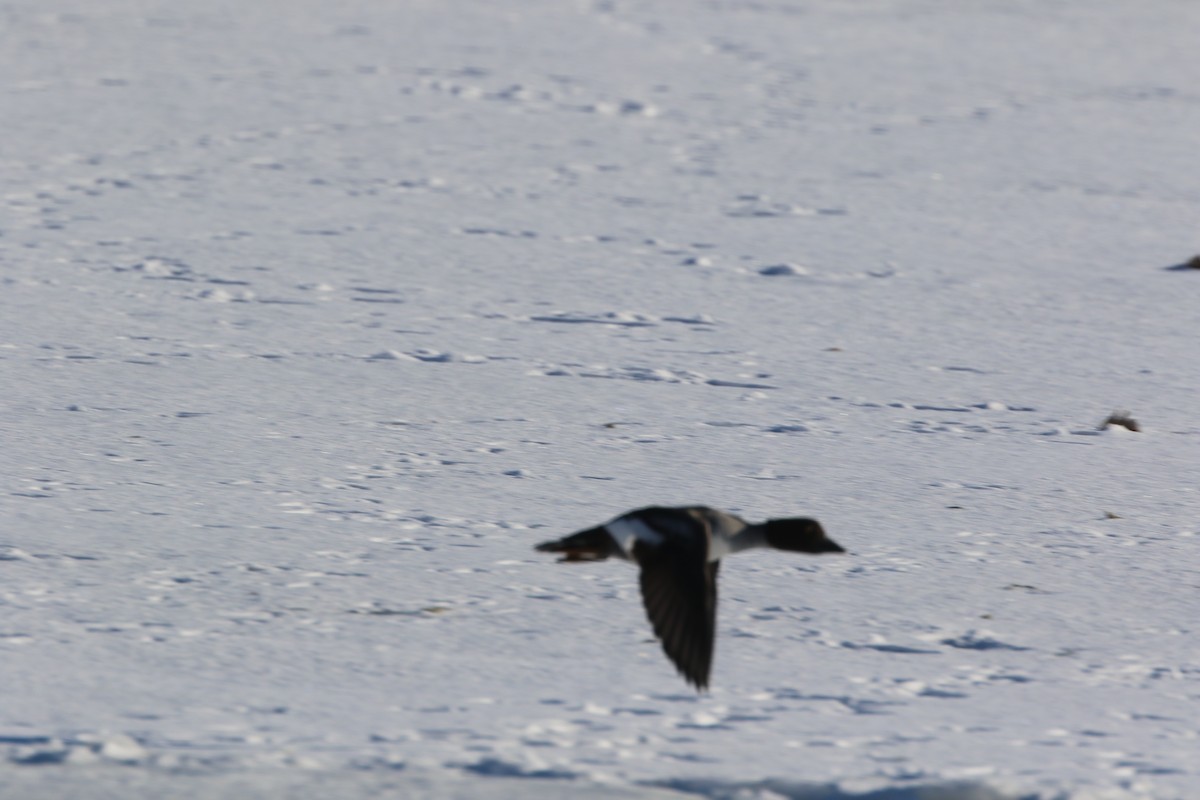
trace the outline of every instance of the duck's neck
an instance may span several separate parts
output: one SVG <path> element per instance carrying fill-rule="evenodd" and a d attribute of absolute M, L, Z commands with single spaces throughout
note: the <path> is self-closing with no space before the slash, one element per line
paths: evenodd
<path fill-rule="evenodd" d="M 749 549 L 767 546 L 766 533 L 766 526 L 759 524 L 749 524 L 737 531 L 731 531 L 727 532 L 715 531 L 710 548 L 709 561 L 715 561 L 727 555 Z"/>

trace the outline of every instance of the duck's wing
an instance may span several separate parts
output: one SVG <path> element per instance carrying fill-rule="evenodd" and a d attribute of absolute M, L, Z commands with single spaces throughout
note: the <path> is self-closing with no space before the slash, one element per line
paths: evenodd
<path fill-rule="evenodd" d="M 707 689 L 714 647 L 717 594 L 716 584 L 719 562 L 706 563 L 706 552 L 701 548 L 681 549 L 665 546 L 639 557 L 641 567 L 640 582 L 644 606 L 655 633 L 660 640 L 665 653 L 685 679 L 701 690 Z"/>

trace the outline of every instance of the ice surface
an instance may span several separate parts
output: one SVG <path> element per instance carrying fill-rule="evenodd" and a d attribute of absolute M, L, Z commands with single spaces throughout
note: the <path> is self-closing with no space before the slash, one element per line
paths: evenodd
<path fill-rule="evenodd" d="M 215 796 L 979 798 L 1195 798 L 1200 784 L 1199 374 L 1197 253 L 1200 5 L 1182 0 L 977 3 L 460 0 L 449 3 L 107 0 L 20 0 L 0 5 L 0 433 L 0 793 L 15 796 Z M 813 514 L 851 555 L 819 559 L 744 553 L 724 565 L 712 693 L 691 693 L 663 658 L 641 610 L 635 572 L 625 564 L 558 565 L 531 547 L 640 505 L 700 502 L 759 518 Z M 1127 411 L 1141 430 L 1100 424 Z"/>

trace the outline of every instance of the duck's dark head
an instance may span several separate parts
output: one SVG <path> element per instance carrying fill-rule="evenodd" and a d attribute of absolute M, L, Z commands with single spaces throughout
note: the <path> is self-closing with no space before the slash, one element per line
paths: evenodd
<path fill-rule="evenodd" d="M 766 523 L 766 540 L 768 545 L 776 549 L 814 554 L 845 552 L 843 548 L 827 536 L 818 520 L 807 518 L 769 519 Z"/>

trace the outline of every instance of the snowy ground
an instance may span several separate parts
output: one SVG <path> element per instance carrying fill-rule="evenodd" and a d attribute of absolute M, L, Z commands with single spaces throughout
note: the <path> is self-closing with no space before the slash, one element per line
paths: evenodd
<path fill-rule="evenodd" d="M 0 644 L 0 795 L 33 797 L 761 797 L 911 799 L 1200 797 L 1200 489 L 1200 271 L 1171 268 L 1199 250 L 1200 6 L 1191 0 L 950 3 L 932 0 L 318 2 L 314 0 L 12 0 L 0 3 Z M 645 503 L 721 505 L 750 517 L 814 514 L 852 555 L 817 559 L 747 553 L 725 564 L 712 693 L 690 692 L 653 642 L 628 565 L 558 566 L 531 546 Z M 1097 427 L 1116 409 L 1129 409 L 1142 431 Z"/>

